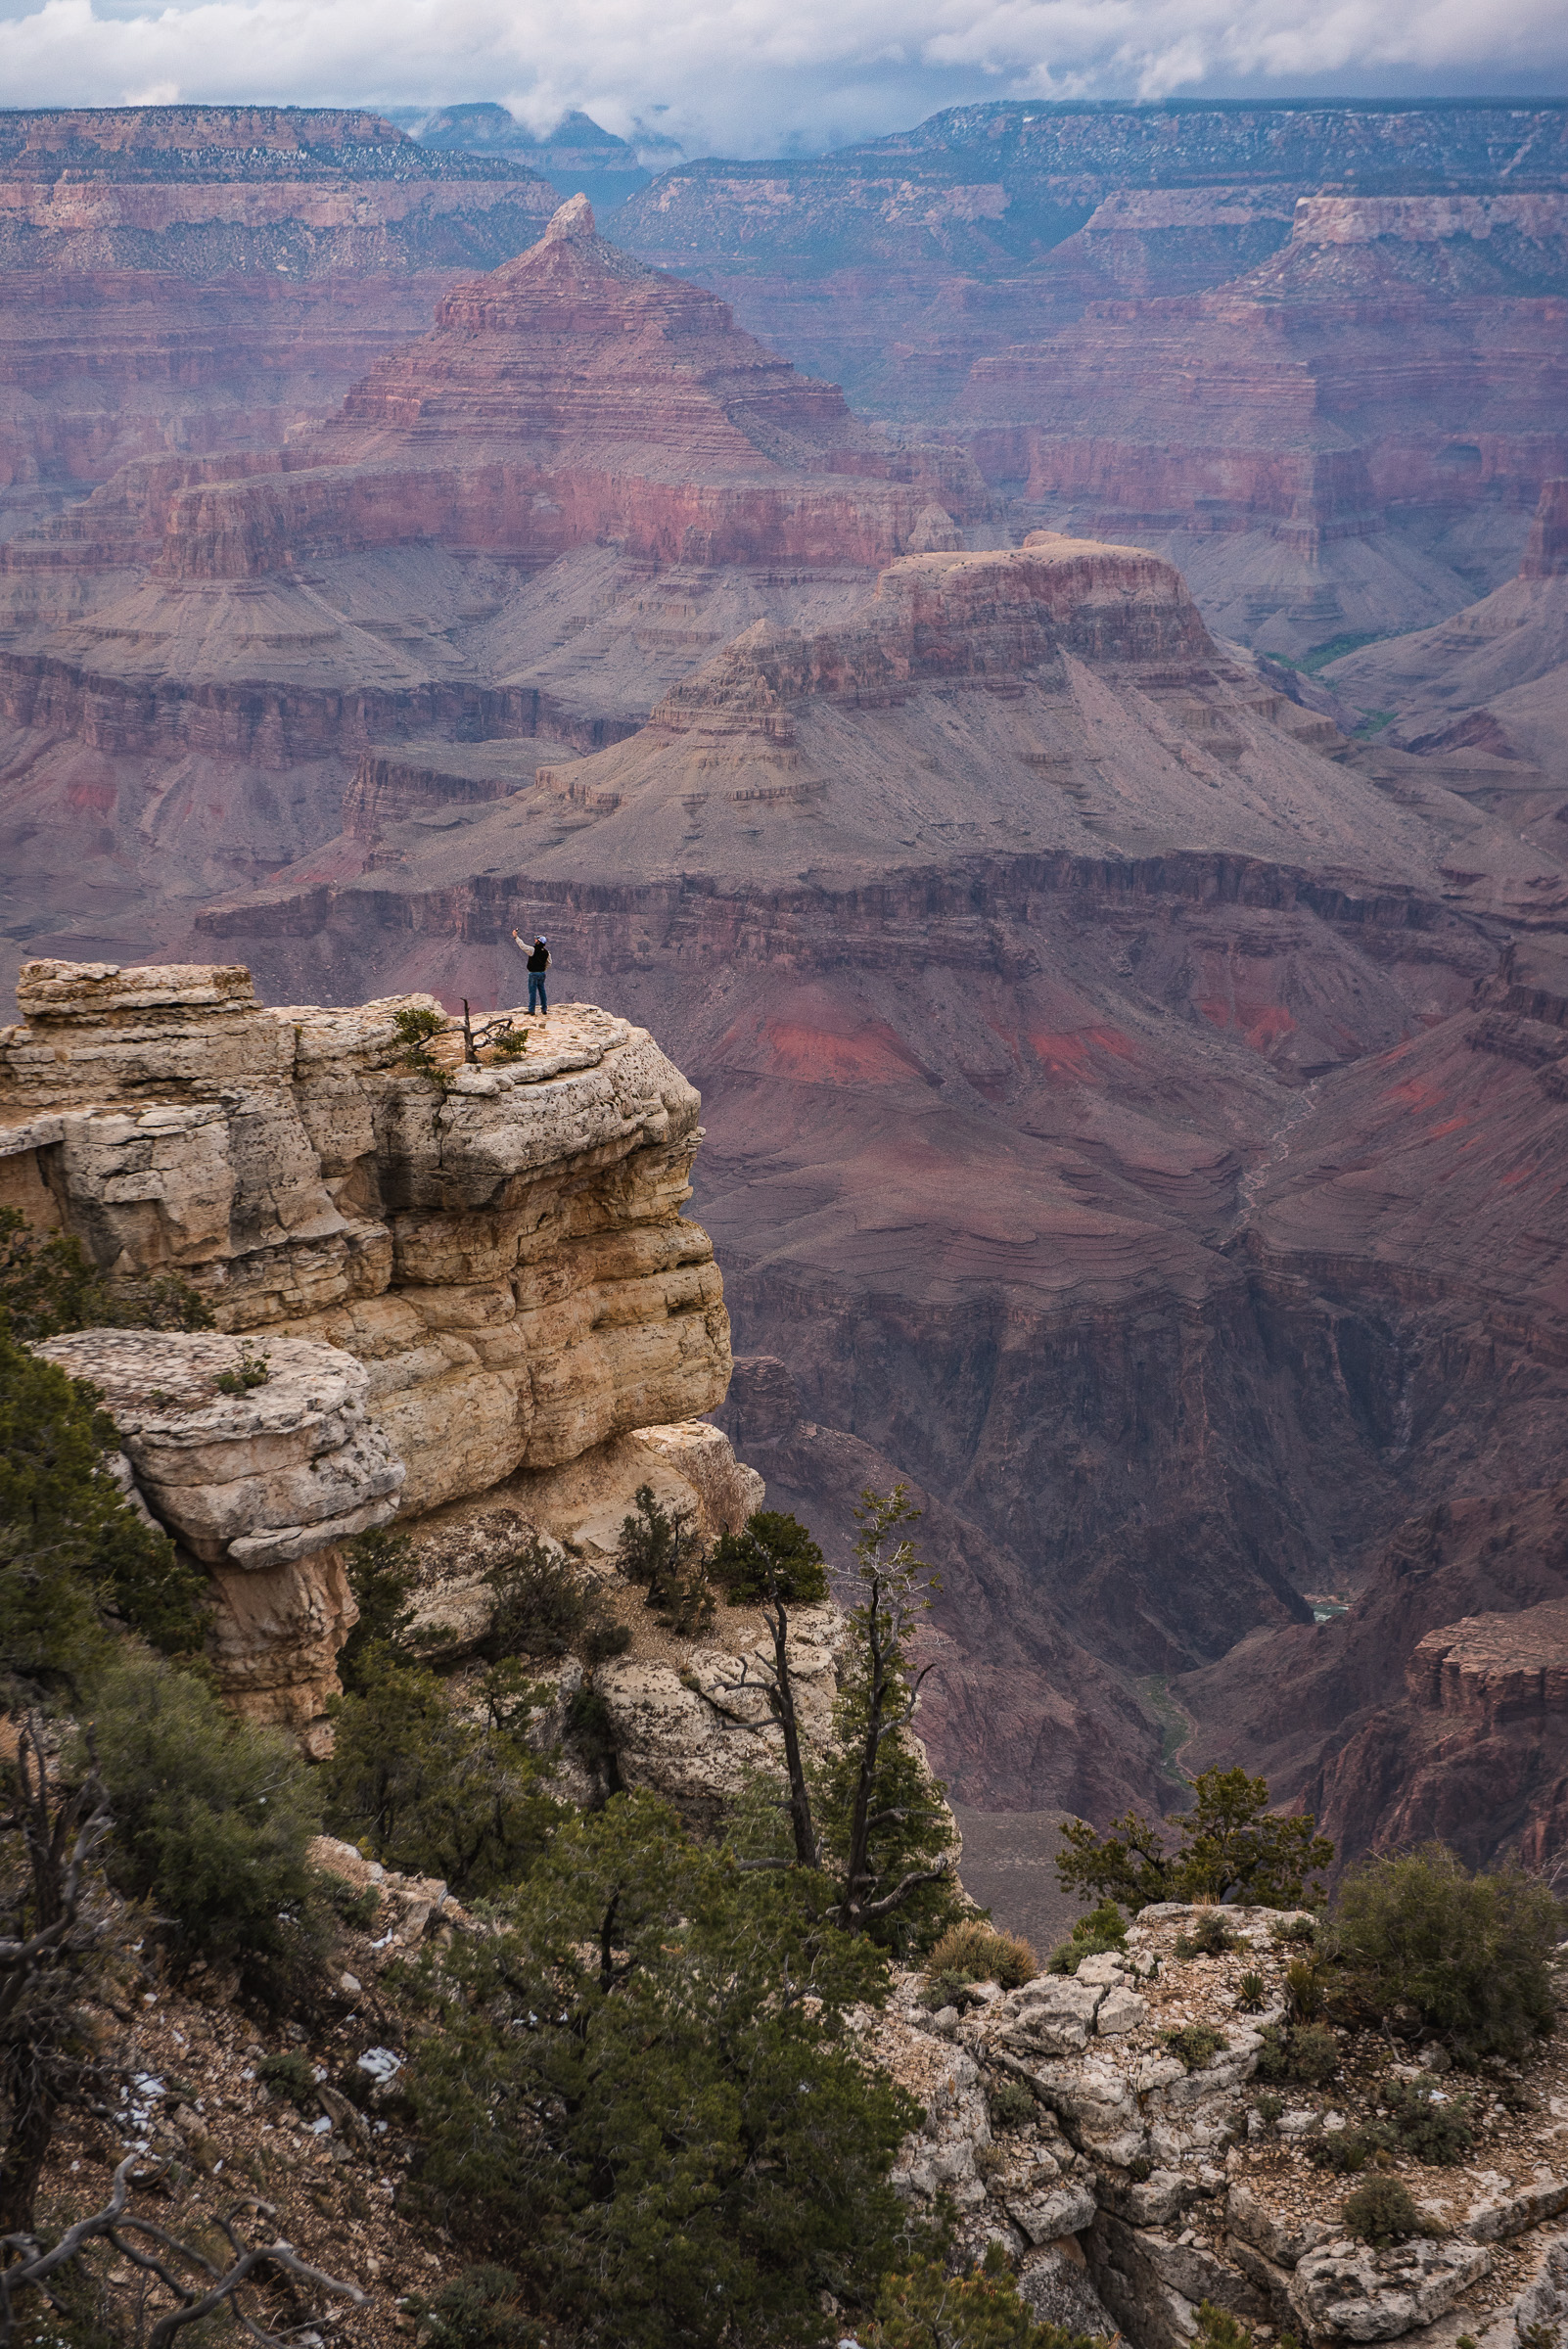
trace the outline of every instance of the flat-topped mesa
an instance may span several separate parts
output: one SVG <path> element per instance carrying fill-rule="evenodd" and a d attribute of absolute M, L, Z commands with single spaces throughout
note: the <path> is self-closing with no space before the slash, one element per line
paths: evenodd
<path fill-rule="evenodd" d="M 759 623 L 663 698 L 650 714 L 649 730 L 782 730 L 781 705 L 810 696 L 873 703 L 902 685 L 945 679 L 960 682 L 1014 681 L 1059 666 L 1064 652 L 1086 661 L 1203 663 L 1217 659 L 1216 648 L 1179 575 L 1168 561 L 1145 551 L 1037 531 L 1018 550 L 926 554 L 903 558 L 883 572 L 861 624 L 807 634 Z"/>
<path fill-rule="evenodd" d="M 699 564 L 791 559 L 871 569 L 909 547 L 953 539 L 955 519 L 985 510 L 985 487 L 964 452 L 895 444 L 854 421 L 836 386 L 811 381 L 735 326 L 728 306 L 698 288 L 646 267 L 599 237 L 583 197 L 558 209 L 545 236 L 491 276 L 465 284 L 441 303 L 433 333 L 377 365 L 316 439 L 288 448 L 258 477 L 238 483 L 220 459 L 171 499 L 157 576 L 166 581 L 237 578 L 289 569 L 296 559 L 424 540 L 544 564 L 576 544 L 614 538 L 631 553 Z"/>

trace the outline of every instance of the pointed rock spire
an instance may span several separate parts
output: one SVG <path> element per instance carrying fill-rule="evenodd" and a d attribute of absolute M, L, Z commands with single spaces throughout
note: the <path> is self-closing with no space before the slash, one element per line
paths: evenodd
<path fill-rule="evenodd" d="M 587 197 L 578 192 L 561 205 L 552 216 L 541 242 L 547 244 L 594 236 L 597 232 L 593 211 Z"/>

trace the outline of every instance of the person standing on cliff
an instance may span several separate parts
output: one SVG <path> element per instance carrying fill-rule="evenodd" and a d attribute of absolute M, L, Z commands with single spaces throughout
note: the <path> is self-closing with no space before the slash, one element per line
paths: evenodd
<path fill-rule="evenodd" d="M 520 952 L 525 953 L 529 975 L 529 1014 L 548 1015 L 546 976 L 550 960 L 547 940 L 541 936 L 535 937 L 531 949 L 527 947 L 515 929 L 511 934 Z"/>

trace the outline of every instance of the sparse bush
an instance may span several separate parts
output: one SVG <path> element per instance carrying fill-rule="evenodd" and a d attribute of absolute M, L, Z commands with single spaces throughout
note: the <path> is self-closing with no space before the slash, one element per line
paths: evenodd
<path fill-rule="evenodd" d="M 1472 2065 L 1487 2055 L 1518 2056 L 1534 2036 L 1550 2030 L 1555 2013 L 1549 1962 L 1562 1932 L 1562 1912 L 1548 1889 L 1513 1870 L 1472 1875 L 1447 1848 L 1435 1844 L 1411 1855 L 1369 1863 L 1342 1884 L 1333 1918 L 1334 1946 L 1354 1994 L 1368 2010 L 1381 2015 L 1400 2005 L 1413 2009 L 1427 2029 L 1441 2036 L 1460 2061 Z"/>
<path fill-rule="evenodd" d="M 413 2295 L 406 2305 L 418 2321 L 420 2337 L 434 2349 L 531 2349 L 544 2338 L 540 2324 L 522 2309 L 520 2278 L 510 2269 L 488 2265 L 466 2267 L 428 2299 Z"/>
<path fill-rule="evenodd" d="M 346 1558 L 348 1584 L 359 1613 L 338 1656 L 338 1672 L 344 1689 L 352 1693 L 360 1688 L 366 1660 L 373 1649 L 384 1648 L 400 1662 L 413 1661 L 408 1643 L 416 1615 L 411 1599 L 421 1581 L 410 1537 L 381 1527 L 360 1534 L 346 1544 Z"/>
<path fill-rule="evenodd" d="M 368 1840 L 378 1860 L 401 1871 L 440 1876 L 460 1895 L 477 1896 L 516 1882 L 541 1849 L 563 1807 L 545 1791 L 551 1766 L 528 1746 L 522 1733 L 532 1706 L 532 1689 L 511 1677 L 485 1691 L 488 1719 L 468 1721 L 456 1712 L 439 1678 L 426 1667 L 402 1664 L 384 1645 L 368 1651 L 357 1690 L 334 1701 L 332 1710 L 337 1731 L 334 1755 L 320 1773 L 334 1831 Z"/>
<path fill-rule="evenodd" d="M 696 1635 L 712 1622 L 715 1600 L 705 1570 L 703 1541 L 690 1510 L 678 1506 L 670 1513 L 657 1501 L 652 1487 L 645 1484 L 634 1494 L 634 1511 L 623 1519 L 616 1564 L 628 1581 L 645 1588 L 646 1602 L 670 1629 L 687 1637 Z"/>
<path fill-rule="evenodd" d="M 1348 2235 L 1382 2249 L 1427 2232 L 1408 2189 L 1397 2178 L 1375 2177 L 1357 2188 L 1342 2204 L 1342 2218 Z"/>
<path fill-rule="evenodd" d="M 1124 1952 L 1126 1948 L 1126 1924 L 1120 1909 L 1114 1901 L 1105 1901 L 1076 1921 L 1069 1939 L 1058 1945 L 1048 1961 L 1046 1970 L 1053 1974 L 1072 1974 L 1084 1957 Z"/>
<path fill-rule="evenodd" d="M 1232 2313 L 1205 2299 L 1200 2305 L 1197 2314 L 1197 2327 L 1192 2337 L 1193 2349 L 1252 2349 L 1254 2339 L 1253 2330 Z"/>
<path fill-rule="evenodd" d="M 314 2111 L 319 2101 L 314 2067 L 304 2055 L 296 2050 L 262 2057 L 255 2065 L 256 2078 L 261 2085 L 293 2104 L 302 2112 Z"/>
<path fill-rule="evenodd" d="M 951 2275 L 939 2261 L 921 2261 L 908 2272 L 885 2276 L 878 2293 L 875 2320 L 863 2334 L 868 2349 L 1108 2349 L 1100 2336 L 1080 2335 L 1033 2316 L 999 2253 L 965 2276 Z"/>
<path fill-rule="evenodd" d="M 217 1375 L 214 1383 L 218 1391 L 229 1396 L 238 1396 L 258 1388 L 270 1380 L 270 1358 L 264 1354 L 255 1354 L 247 1340 L 242 1342 L 239 1360 L 229 1369 Z"/>
<path fill-rule="evenodd" d="M 1201 1913 L 1192 1933 L 1178 1936 L 1176 1945 L 1176 1955 L 1184 1961 L 1195 1958 L 1214 1958 L 1231 1953 L 1240 1945 L 1238 1939 L 1228 1930 L 1222 1912 L 1216 1909 L 1209 1909 Z"/>
<path fill-rule="evenodd" d="M 1274 2129 L 1282 2117 L 1285 2109 L 1284 2099 L 1273 2092 L 1266 2091 L 1256 2097 L 1254 2107 L 1266 2128 Z"/>
<path fill-rule="evenodd" d="M 829 1595 L 823 1553 L 810 1533 L 793 1515 L 761 1510 L 750 1517 L 740 1535 L 722 1535 L 710 1563 L 710 1573 L 733 1603 L 753 1603 L 763 1598 L 792 1605 L 817 1603 Z"/>
<path fill-rule="evenodd" d="M 1266 2028 L 1256 2069 L 1259 2078 L 1274 2081 L 1288 2081 L 1311 2087 L 1324 2087 L 1340 2069 L 1341 2050 L 1333 2031 L 1323 2025 L 1298 2025 L 1287 2032 L 1275 2024 Z"/>
<path fill-rule="evenodd" d="M 1252 1969 L 1241 1975 L 1237 1987 L 1237 2004 L 1242 2012 L 1255 2012 L 1261 2009 L 1265 2002 L 1267 1987 L 1263 1976 Z"/>
<path fill-rule="evenodd" d="M 1383 2133 L 1374 2128 L 1366 2130 L 1342 2128 L 1320 2131 L 1309 2140 L 1306 2146 L 1307 2157 L 1314 2166 L 1342 2176 L 1358 2174 L 1381 2152 L 1388 2151 Z"/>
<path fill-rule="evenodd" d="M 630 1627 L 614 1619 L 607 1611 L 602 1617 L 590 1623 L 581 1639 L 581 1651 L 584 1662 L 591 1667 L 611 1660 L 627 1652 L 633 1642 Z"/>
<path fill-rule="evenodd" d="M 987 2090 L 988 2113 L 992 2129 L 1013 2130 L 1028 2126 L 1037 2118 L 1038 2110 L 1036 2099 L 1029 2090 L 1018 2080 L 1006 2075 L 989 2084 Z"/>
<path fill-rule="evenodd" d="M 1192 2023 L 1162 2031 L 1160 2035 L 1163 2042 L 1181 2062 L 1187 2072 L 1192 2073 L 1204 2067 L 1227 2043 L 1223 2032 L 1208 2024 Z"/>
<path fill-rule="evenodd" d="M 89 1261 L 78 1238 L 67 1234 L 36 1235 L 17 1210 L 0 1208 L 0 1325 L 22 1344 L 86 1328 L 132 1327 L 185 1331 L 209 1329 L 215 1326 L 209 1306 L 190 1285 L 174 1276 L 112 1286 Z"/>
<path fill-rule="evenodd" d="M 1322 2012 L 1325 1996 L 1325 1982 L 1313 1958 L 1299 1958 L 1291 1961 L 1286 1967 L 1284 1985 L 1287 2004 L 1293 2017 L 1302 2024 L 1314 2023 Z"/>
<path fill-rule="evenodd" d="M 591 1662 L 622 1652 L 630 1644 L 630 1632 L 613 1620 L 598 1583 L 535 1535 L 528 1543 L 488 1571 L 484 1580 L 495 1595 L 493 1616 L 480 1652 L 492 1659 L 518 1655 L 559 1657 L 577 1649 L 592 1648 Z"/>
<path fill-rule="evenodd" d="M 1035 1977 L 1038 1971 L 1034 1948 L 1023 1937 L 998 1930 L 985 1920 L 973 1917 L 950 1925 L 934 1946 L 928 1960 L 928 1973 L 953 1972 L 965 1981 L 994 1981 L 1002 1990 L 1013 1990 Z"/>
<path fill-rule="evenodd" d="M 1272 1922 L 1270 1929 L 1270 1938 L 1276 1947 L 1313 1946 L 1317 1941 L 1318 1929 L 1315 1919 L 1305 1915 L 1294 1915 Z"/>
<path fill-rule="evenodd" d="M 1392 2081 L 1383 2089 L 1382 2103 L 1389 2113 L 1398 2149 L 1415 2160 L 1435 2165 L 1451 2165 L 1461 2161 L 1474 2141 L 1473 2106 L 1469 2097 L 1445 2096 L 1420 2083 Z"/>
<path fill-rule="evenodd" d="M 315 1947 L 315 1882 L 305 1849 L 320 1825 L 320 1790 L 294 1741 L 283 1732 L 234 1718 L 204 1682 L 138 1653 L 116 1659 L 96 1686 L 92 1717 L 98 1759 L 115 1823 L 107 1869 L 120 1890 L 150 1903 L 181 1955 L 236 1962 L 253 1987 L 269 1992 L 285 1970 L 308 1958 Z"/>
<path fill-rule="evenodd" d="M 973 2003 L 970 1996 L 973 1978 L 962 1971 L 953 1969 L 928 1971 L 920 1996 L 921 2003 L 928 2011 L 939 2013 L 950 2005 L 961 2010 Z"/>

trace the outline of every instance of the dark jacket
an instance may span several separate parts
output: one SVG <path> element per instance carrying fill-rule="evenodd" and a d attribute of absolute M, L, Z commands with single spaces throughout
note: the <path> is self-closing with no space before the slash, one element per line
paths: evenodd
<path fill-rule="evenodd" d="M 532 973 L 541 973 L 549 967 L 550 957 L 547 947 L 536 943 L 528 956 L 527 965 L 528 970 Z"/>

